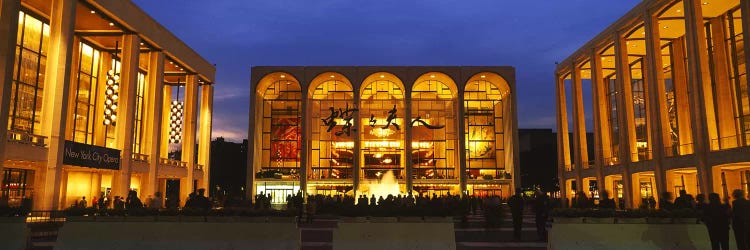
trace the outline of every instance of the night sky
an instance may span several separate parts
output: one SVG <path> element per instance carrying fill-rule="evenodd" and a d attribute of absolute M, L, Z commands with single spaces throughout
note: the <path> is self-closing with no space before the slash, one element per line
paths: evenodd
<path fill-rule="evenodd" d="M 300 0 L 296 1 L 276 0 L 132 0 L 141 8 L 210 62 L 217 65 L 214 105 L 213 137 L 224 137 L 228 140 L 237 141 L 247 138 L 250 66 L 392 66 L 460 66 L 491 65 L 515 67 L 517 76 L 519 128 L 555 128 L 554 70 L 556 62 L 564 59 L 640 2 L 640 0 L 465 0 L 461 1 L 427 0 L 408 1 L 400 0 Z M 590 111 L 586 115 L 590 121 Z"/>

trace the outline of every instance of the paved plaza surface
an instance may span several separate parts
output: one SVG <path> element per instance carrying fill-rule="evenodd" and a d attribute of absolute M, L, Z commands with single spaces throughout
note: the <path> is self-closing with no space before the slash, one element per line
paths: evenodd
<path fill-rule="evenodd" d="M 455 218 L 454 222 L 456 245 L 458 250 L 483 250 L 500 249 L 523 250 L 537 250 L 546 249 L 547 242 L 538 240 L 534 220 L 534 215 L 527 209 L 524 215 L 521 241 L 514 241 L 511 217 L 509 209 L 505 208 L 506 213 L 505 218 L 501 226 L 490 228 L 485 226 L 485 220 L 480 210 L 476 215 L 469 215 L 467 223 L 462 223 L 460 218 Z M 300 227 L 302 243 L 301 244 L 301 249 L 306 250 L 329 250 L 333 249 L 333 230 L 337 227 L 338 219 L 334 217 L 319 217 L 311 223 L 300 223 Z"/>

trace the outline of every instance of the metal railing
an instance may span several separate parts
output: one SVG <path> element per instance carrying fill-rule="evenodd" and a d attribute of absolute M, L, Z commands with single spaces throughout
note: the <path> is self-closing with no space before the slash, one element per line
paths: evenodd
<path fill-rule="evenodd" d="M 607 157 L 603 158 L 603 165 L 606 166 L 612 166 L 616 165 L 620 163 L 619 158 L 619 157 L 614 156 L 616 157 Z"/>
<path fill-rule="evenodd" d="M 575 164 L 567 164 L 569 165 L 565 165 L 565 170 L 566 172 L 570 172 L 574 171 L 576 167 L 575 168 Z"/>
<path fill-rule="evenodd" d="M 29 212 L 26 218 L 26 223 L 39 223 L 60 222 L 64 222 L 66 216 L 64 211 L 58 210 L 46 210 L 44 211 L 33 211 Z"/>
<path fill-rule="evenodd" d="M 148 162 L 149 158 L 149 155 L 142 154 L 138 153 L 132 153 L 131 155 L 131 159 L 135 161 L 146 162 Z"/>
<path fill-rule="evenodd" d="M 47 137 L 33 134 L 22 131 L 8 130 L 7 133 L 7 140 L 11 142 L 15 142 L 23 144 L 28 144 L 34 146 L 41 147 L 45 147 L 46 145 L 45 141 Z"/>
<path fill-rule="evenodd" d="M 682 144 L 674 146 L 666 147 L 665 148 L 665 156 L 668 157 L 672 157 L 684 155 L 689 155 L 694 153 L 693 143 L 690 143 L 686 144 Z"/>
<path fill-rule="evenodd" d="M 182 161 L 165 158 L 161 158 L 160 160 L 160 164 L 168 166 L 173 167 L 187 168 L 187 162 L 182 162 Z"/>
<path fill-rule="evenodd" d="M 195 164 L 194 166 L 194 170 L 202 171 L 204 170 L 204 166 L 200 164 Z"/>
<path fill-rule="evenodd" d="M 631 153 L 631 158 L 633 162 L 637 162 L 642 161 L 649 160 L 653 158 L 652 154 L 652 150 L 640 150 L 639 148 L 638 152 L 635 152 Z"/>
<path fill-rule="evenodd" d="M 710 150 L 713 151 L 724 150 L 734 148 L 736 148 L 742 145 L 740 136 L 738 135 L 731 135 L 733 136 L 729 136 L 711 139 L 711 146 Z"/>

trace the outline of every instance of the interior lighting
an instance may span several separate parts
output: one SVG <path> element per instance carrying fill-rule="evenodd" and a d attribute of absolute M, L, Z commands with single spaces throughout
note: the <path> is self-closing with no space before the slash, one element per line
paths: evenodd
<path fill-rule="evenodd" d="M 379 77 L 382 78 L 386 77 L 385 76 L 381 74 Z"/>
<path fill-rule="evenodd" d="M 169 143 L 180 143 L 181 139 L 183 111 L 184 109 L 184 103 L 179 100 L 180 81 L 178 78 L 177 98 L 171 102 L 170 115 L 170 133 Z"/>
<path fill-rule="evenodd" d="M 331 74 L 330 78 L 334 78 L 336 76 L 332 75 Z"/>
<path fill-rule="evenodd" d="M 710 3 L 706 2 L 703 2 L 703 5 L 708 5 Z"/>
<path fill-rule="evenodd" d="M 110 22 L 109 25 L 110 26 L 114 26 L 114 23 Z"/>
<path fill-rule="evenodd" d="M 91 14 L 95 14 L 96 12 L 93 10 L 90 11 Z"/>
<path fill-rule="evenodd" d="M 120 80 L 120 74 L 117 68 L 118 63 L 114 63 L 113 68 L 107 71 L 107 75 L 105 95 L 104 118 L 103 123 L 108 126 L 109 125 L 115 126 L 116 122 L 118 93 Z M 114 57 L 117 57 L 118 45 L 119 45 L 116 41 L 115 48 L 115 53 Z"/>
<path fill-rule="evenodd" d="M 479 76 L 482 78 L 486 78 L 486 76 L 484 75 Z"/>
<path fill-rule="evenodd" d="M 279 77 L 284 78 L 285 78 L 285 74 L 284 76 L 283 74 Z"/>
<path fill-rule="evenodd" d="M 434 74 L 429 76 L 432 78 L 435 78 L 435 75 Z"/>

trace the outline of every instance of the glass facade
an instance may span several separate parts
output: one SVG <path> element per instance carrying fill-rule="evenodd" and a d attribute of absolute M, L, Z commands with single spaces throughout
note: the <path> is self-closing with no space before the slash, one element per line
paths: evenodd
<path fill-rule="evenodd" d="M 16 42 L 15 59 L 8 125 L 8 129 L 11 130 L 35 134 L 41 134 L 41 118 L 43 93 L 44 89 L 47 49 L 49 41 L 49 25 L 40 19 L 28 14 L 25 12 L 19 12 L 18 37 Z"/>
<path fill-rule="evenodd" d="M 405 142 L 404 131 L 407 124 L 404 123 L 405 113 L 404 99 L 405 95 L 403 84 L 390 74 L 383 73 L 373 80 L 363 84 L 360 103 L 361 150 L 360 155 L 362 164 L 361 179 L 379 179 L 390 170 L 397 179 L 403 179 L 405 175 L 405 158 L 404 154 Z"/>
<path fill-rule="evenodd" d="M 473 179 L 485 179 L 504 178 L 505 172 L 505 130 L 503 118 L 505 114 L 504 97 L 507 93 L 502 91 L 498 85 L 490 81 L 482 79 L 477 79 L 467 83 L 465 87 L 464 98 L 464 121 L 465 127 L 464 134 L 466 142 L 466 166 L 468 173 L 468 178 Z"/>
<path fill-rule="evenodd" d="M 329 79 L 315 83 L 311 95 L 312 122 L 311 127 L 312 131 L 311 154 L 311 172 L 308 172 L 308 179 L 314 180 L 321 179 L 352 179 L 354 166 L 354 139 L 356 135 L 358 123 L 357 119 L 358 111 L 354 102 L 354 93 L 351 84 L 340 75 L 330 74 Z"/>
<path fill-rule="evenodd" d="M 143 72 L 139 72 L 137 76 L 135 108 L 133 140 L 132 152 L 140 154 L 144 153 L 141 145 L 144 134 L 144 112 L 146 112 L 144 105 L 144 98 L 146 87 L 146 79 L 147 75 Z"/>
<path fill-rule="evenodd" d="M 75 116 L 73 128 L 73 140 L 80 143 L 90 144 L 94 144 L 94 128 L 97 127 L 95 123 L 98 86 L 101 56 L 100 51 L 85 43 L 79 43 L 79 56 L 77 80 L 76 86 L 77 86 L 75 101 L 75 109 L 74 107 Z"/>
<path fill-rule="evenodd" d="M 456 117 L 454 95 L 448 84 L 455 85 L 452 81 L 446 84 L 439 80 L 434 80 L 436 74 L 431 74 L 428 79 L 415 83 L 411 93 L 411 113 L 412 139 L 411 164 L 413 169 L 412 178 L 419 179 L 456 179 L 458 170 L 456 156 L 457 139 L 455 124 Z"/>
<path fill-rule="evenodd" d="M 261 171 L 256 175 L 261 178 L 282 179 L 299 179 L 302 137 L 301 127 L 302 111 L 302 93 L 299 83 L 293 80 L 280 79 L 272 83 L 263 91 L 262 118 L 259 125 L 262 126 L 262 156 Z"/>

